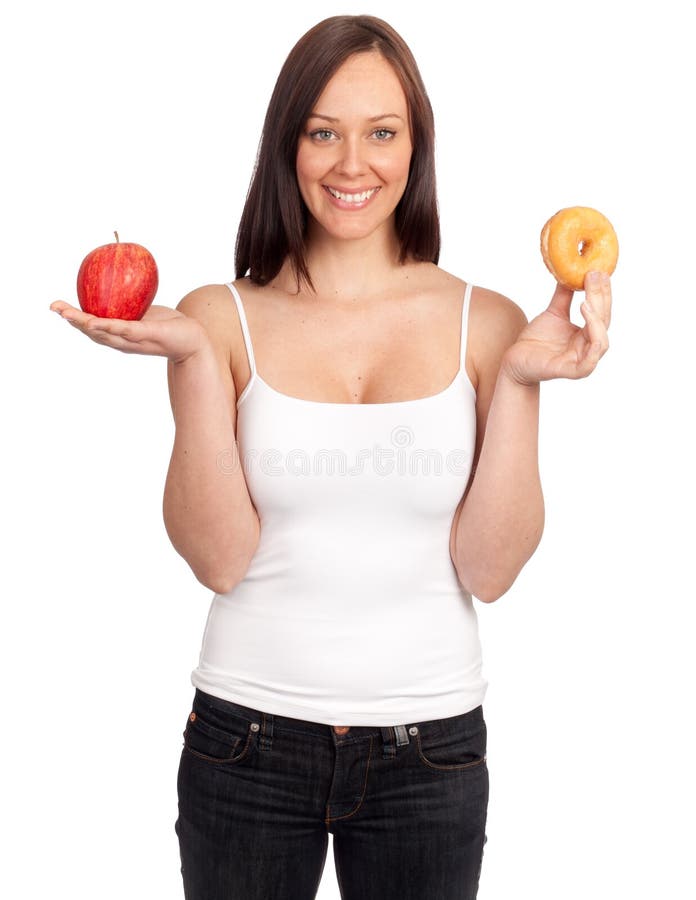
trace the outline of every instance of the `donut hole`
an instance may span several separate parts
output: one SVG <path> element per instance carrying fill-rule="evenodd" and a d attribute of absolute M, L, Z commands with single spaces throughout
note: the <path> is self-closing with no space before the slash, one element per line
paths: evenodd
<path fill-rule="evenodd" d="M 587 248 L 587 242 L 583 240 L 580 240 L 577 247 L 578 253 L 581 257 Z"/>

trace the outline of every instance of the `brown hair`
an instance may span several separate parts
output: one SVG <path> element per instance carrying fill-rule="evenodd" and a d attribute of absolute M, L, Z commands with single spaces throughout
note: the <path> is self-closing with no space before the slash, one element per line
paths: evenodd
<path fill-rule="evenodd" d="M 277 275 L 286 257 L 290 257 L 299 287 L 302 277 L 314 291 L 306 262 L 305 241 L 307 209 L 299 190 L 296 175 L 296 155 L 302 128 L 328 81 L 347 58 L 356 53 L 378 51 L 393 67 L 402 84 L 408 105 L 413 150 L 406 189 L 395 211 L 395 226 L 400 245 L 400 263 L 409 258 L 438 263 L 440 248 L 440 230 L 437 204 L 434 156 L 434 120 L 432 108 L 413 55 L 401 36 L 385 21 L 369 15 L 341 15 L 325 19 L 309 30 L 292 49 L 279 74 L 267 111 L 254 169 L 238 231 L 235 254 L 236 278 L 244 277 L 248 271 L 254 284 L 265 285 Z"/>

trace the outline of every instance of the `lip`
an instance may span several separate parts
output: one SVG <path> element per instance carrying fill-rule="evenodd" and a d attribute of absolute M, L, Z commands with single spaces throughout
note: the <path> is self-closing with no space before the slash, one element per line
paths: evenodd
<path fill-rule="evenodd" d="M 366 191 L 376 189 L 380 186 L 358 187 L 337 187 L 339 186 L 325 184 L 324 187 L 333 189 L 342 193 L 351 194 L 360 194 Z"/>

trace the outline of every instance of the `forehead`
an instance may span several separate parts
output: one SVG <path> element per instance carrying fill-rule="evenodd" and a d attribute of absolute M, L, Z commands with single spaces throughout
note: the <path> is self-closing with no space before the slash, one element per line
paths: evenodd
<path fill-rule="evenodd" d="M 346 60 L 327 83 L 312 111 L 340 118 L 367 117 L 388 113 L 397 113 L 405 118 L 407 114 L 407 100 L 399 79 L 391 64 L 378 52 L 354 54 Z"/>

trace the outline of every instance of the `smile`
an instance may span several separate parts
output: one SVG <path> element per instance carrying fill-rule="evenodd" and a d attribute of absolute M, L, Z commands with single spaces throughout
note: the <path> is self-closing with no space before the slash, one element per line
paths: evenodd
<path fill-rule="evenodd" d="M 372 188 L 368 191 L 364 191 L 360 194 L 345 194 L 341 191 L 338 191 L 334 188 L 324 185 L 329 194 L 337 200 L 341 200 L 345 203 L 353 204 L 357 206 L 365 203 L 376 194 L 379 189 L 378 187 Z"/>

